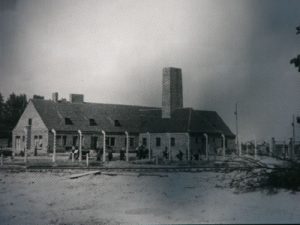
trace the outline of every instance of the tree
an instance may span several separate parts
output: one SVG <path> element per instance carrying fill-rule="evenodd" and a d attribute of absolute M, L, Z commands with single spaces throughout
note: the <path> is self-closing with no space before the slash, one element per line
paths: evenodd
<path fill-rule="evenodd" d="M 296 68 L 298 68 L 299 73 L 300 71 L 300 55 L 298 55 L 298 56 L 290 60 L 290 64 L 294 64 Z M 296 27 L 296 33 L 297 35 L 300 34 L 300 26 Z"/>
<path fill-rule="evenodd" d="M 13 92 L 9 97 L 5 103 L 4 108 L 4 123 L 9 131 L 13 131 L 11 130 L 15 127 L 27 104 L 27 98 L 25 94 L 17 95 L 16 96 Z"/>

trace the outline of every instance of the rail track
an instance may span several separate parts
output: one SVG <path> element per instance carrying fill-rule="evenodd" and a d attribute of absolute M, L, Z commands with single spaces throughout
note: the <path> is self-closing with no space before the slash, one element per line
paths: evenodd
<path fill-rule="evenodd" d="M 237 166 L 232 167 L 226 166 L 176 166 L 168 167 L 164 166 L 148 167 L 94 167 L 64 166 L 28 166 L 26 167 L 7 167 L 2 169 L 10 171 L 21 172 L 23 171 L 30 172 L 63 171 L 66 170 L 87 170 L 85 171 L 93 170 L 97 170 L 103 172 L 134 172 L 141 173 L 145 172 L 149 173 L 162 172 L 170 173 L 183 172 L 195 173 L 200 172 L 230 172 L 235 170 L 239 170 L 241 171 L 246 170 L 250 170 L 258 168 L 262 168 L 264 167 L 241 166 L 237 167 Z"/>

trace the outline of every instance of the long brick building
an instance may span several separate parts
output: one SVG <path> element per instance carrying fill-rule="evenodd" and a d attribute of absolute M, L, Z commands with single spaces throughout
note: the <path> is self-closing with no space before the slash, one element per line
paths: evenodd
<path fill-rule="evenodd" d="M 105 140 L 105 146 L 115 152 L 127 147 L 131 152 L 141 145 L 149 148 L 152 156 L 160 155 L 166 150 L 170 153 L 168 157 L 173 158 L 180 150 L 188 157 L 198 153 L 203 154 L 207 148 L 210 154 L 215 154 L 218 149 L 222 148 L 233 149 L 235 136 L 217 113 L 213 111 L 202 111 L 183 107 L 182 80 L 181 68 L 163 68 L 162 94 L 162 108 L 112 104 L 89 103 L 84 101 L 84 95 L 70 94 L 70 101 L 59 100 L 58 93 L 53 93 L 51 100 L 37 99 L 31 99 L 13 131 L 13 149 L 17 155 L 26 148 L 28 153 L 32 155 L 35 150 L 40 154 L 52 153 L 55 145 L 56 152 L 68 152 L 73 146 L 88 150 L 100 150 Z"/>

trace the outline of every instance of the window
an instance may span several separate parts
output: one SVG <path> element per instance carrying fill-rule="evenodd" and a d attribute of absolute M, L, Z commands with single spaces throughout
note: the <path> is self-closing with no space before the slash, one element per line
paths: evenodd
<path fill-rule="evenodd" d="M 157 137 L 156 140 L 156 145 L 157 147 L 161 146 L 161 138 Z"/>
<path fill-rule="evenodd" d="M 56 139 L 57 145 L 61 145 L 62 143 L 62 137 L 60 136 L 56 136 Z"/>
<path fill-rule="evenodd" d="M 115 137 L 107 137 L 106 140 L 106 145 L 109 146 L 115 146 Z"/>
<path fill-rule="evenodd" d="M 32 124 L 32 119 L 30 117 L 28 120 L 28 125 L 31 126 Z"/>
<path fill-rule="evenodd" d="M 146 146 L 147 144 L 147 138 L 143 138 L 142 141 L 142 145 Z"/>
<path fill-rule="evenodd" d="M 115 120 L 114 122 L 114 126 L 119 127 L 122 125 L 120 123 L 119 120 Z"/>
<path fill-rule="evenodd" d="M 63 146 L 66 146 L 67 142 L 67 136 L 63 136 Z"/>
<path fill-rule="evenodd" d="M 69 118 L 65 118 L 65 125 L 73 125 L 73 123 L 71 119 Z"/>
<path fill-rule="evenodd" d="M 25 136 L 22 136 L 22 141 L 25 142 Z"/>
<path fill-rule="evenodd" d="M 134 138 L 130 138 L 130 147 L 133 147 L 134 145 Z"/>
<path fill-rule="evenodd" d="M 96 126 L 97 124 L 95 120 L 93 119 L 89 119 L 89 125 L 92 126 Z"/>
<path fill-rule="evenodd" d="M 171 146 L 175 146 L 175 138 L 173 137 L 171 137 Z"/>
<path fill-rule="evenodd" d="M 115 139 L 116 138 L 112 137 L 111 138 L 110 146 L 115 146 Z"/>

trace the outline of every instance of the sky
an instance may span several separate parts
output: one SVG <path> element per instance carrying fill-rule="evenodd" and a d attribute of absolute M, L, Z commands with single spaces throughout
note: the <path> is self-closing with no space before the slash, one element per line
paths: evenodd
<path fill-rule="evenodd" d="M 238 103 L 239 131 L 242 140 L 275 138 L 285 140 L 291 137 L 292 133 L 291 123 L 293 114 L 300 116 L 300 73 L 288 62 L 300 52 L 300 35 L 296 35 L 296 26 L 300 24 L 300 1 L 282 0 L 160 0 L 56 0 L 52 1 L 40 0 L 0 0 L 0 92 L 6 99 L 12 91 L 18 94 L 25 93 L 29 98 L 35 94 L 44 96 L 49 100 L 52 92 L 58 92 L 60 97 L 67 98 L 70 93 L 83 93 L 87 102 L 115 103 L 161 107 L 162 79 L 162 68 L 171 66 L 182 68 L 183 78 L 183 91 L 184 107 L 192 107 L 196 109 L 217 111 L 235 134 L 235 104 Z M 296 130 L 296 136 L 300 138 L 300 123 Z"/>

